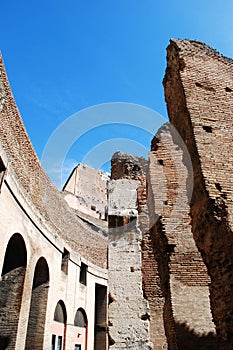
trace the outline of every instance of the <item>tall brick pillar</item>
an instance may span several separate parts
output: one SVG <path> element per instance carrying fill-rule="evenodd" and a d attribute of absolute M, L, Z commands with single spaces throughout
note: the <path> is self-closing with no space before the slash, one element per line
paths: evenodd
<path fill-rule="evenodd" d="M 232 119 L 233 103 L 233 61 L 223 56 L 216 51 L 201 42 L 186 40 L 172 40 L 167 50 L 167 68 L 164 80 L 165 94 L 170 120 L 179 132 L 185 142 L 192 160 L 194 172 L 194 187 L 190 211 L 193 236 L 206 265 L 211 279 L 210 288 L 210 296 L 212 313 L 216 328 L 224 343 L 222 349 L 233 349 L 233 231 L 233 179 L 232 174 L 233 164 L 232 157 L 233 125 Z"/>

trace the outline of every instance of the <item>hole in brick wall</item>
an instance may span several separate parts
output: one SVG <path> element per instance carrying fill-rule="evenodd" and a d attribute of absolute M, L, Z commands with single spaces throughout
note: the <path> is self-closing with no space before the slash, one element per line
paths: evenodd
<path fill-rule="evenodd" d="M 159 159 L 158 162 L 159 165 L 164 165 L 163 160 L 161 159 Z"/>
<path fill-rule="evenodd" d="M 212 127 L 210 126 L 202 126 L 203 130 L 204 130 L 209 133 L 212 133 Z"/>
<path fill-rule="evenodd" d="M 135 271 L 134 267 L 130 267 L 130 271 L 133 272 Z"/>
<path fill-rule="evenodd" d="M 96 211 L 96 206 L 92 205 L 91 206 L 91 210 Z"/>
<path fill-rule="evenodd" d="M 163 205 L 168 205 L 168 201 L 166 200 L 162 202 L 165 204 Z"/>
<path fill-rule="evenodd" d="M 222 189 L 221 185 L 219 183 L 215 183 L 215 186 L 217 190 L 221 191 Z"/>
<path fill-rule="evenodd" d="M 147 312 L 146 314 L 141 315 L 141 320 L 145 321 L 150 320 L 150 316 Z"/>
<path fill-rule="evenodd" d="M 168 244 L 166 248 L 166 252 L 169 253 L 173 253 L 176 245 L 174 244 Z"/>
<path fill-rule="evenodd" d="M 139 166 L 135 164 L 132 169 L 132 171 L 136 172 L 140 170 L 140 167 Z"/>
<path fill-rule="evenodd" d="M 197 88 L 198 87 L 201 88 L 207 91 L 211 91 L 215 92 L 215 89 L 213 87 L 205 85 L 203 85 L 200 83 L 196 82 L 195 84 Z"/>
<path fill-rule="evenodd" d="M 233 90 L 231 88 L 227 87 L 225 89 L 226 92 L 232 92 Z"/>

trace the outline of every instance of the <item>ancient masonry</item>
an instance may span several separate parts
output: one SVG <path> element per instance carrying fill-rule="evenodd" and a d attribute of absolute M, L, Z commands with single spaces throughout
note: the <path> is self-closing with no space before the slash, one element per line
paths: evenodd
<path fill-rule="evenodd" d="M 0 349 L 34 350 L 121 350 L 125 349 L 144 350 L 233 350 L 233 159 L 231 151 L 233 133 L 233 62 L 201 42 L 186 40 L 171 40 L 167 50 L 167 67 L 164 80 L 165 96 L 170 122 L 160 128 L 152 141 L 148 160 L 127 154 L 118 152 L 113 155 L 111 177 L 81 164 L 74 169 L 61 193 L 53 186 L 41 166 L 28 137 L 11 92 L 2 61 L 0 63 L 0 209 L 1 226 L 0 242 L 1 246 L 0 263 L 1 272 L 0 287 Z"/>

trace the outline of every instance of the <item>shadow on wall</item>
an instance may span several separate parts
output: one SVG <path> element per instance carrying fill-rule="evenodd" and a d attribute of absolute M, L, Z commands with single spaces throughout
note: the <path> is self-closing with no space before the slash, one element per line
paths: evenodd
<path fill-rule="evenodd" d="M 196 334 L 194 330 L 190 330 L 186 324 L 184 323 L 176 323 L 176 329 L 177 333 L 178 345 L 179 350 L 217 350 L 221 349 L 222 344 L 218 336 L 212 333 L 209 333 L 205 335 L 199 336 L 201 335 Z"/>
<path fill-rule="evenodd" d="M 10 337 L 6 337 L 0 336 L 0 350 L 4 350 L 7 349 L 7 348 L 10 343 Z"/>

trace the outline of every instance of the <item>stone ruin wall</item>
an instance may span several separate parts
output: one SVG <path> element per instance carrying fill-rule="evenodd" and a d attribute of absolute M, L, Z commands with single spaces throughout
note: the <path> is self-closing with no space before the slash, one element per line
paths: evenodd
<path fill-rule="evenodd" d="M 97 219 L 107 220 L 107 182 L 109 179 L 109 175 L 103 171 L 94 169 L 84 164 L 78 164 L 74 169 L 65 184 L 63 188 L 64 197 L 70 207 L 71 207 L 79 212 L 86 214 Z"/>
<path fill-rule="evenodd" d="M 149 305 L 143 292 L 142 277 L 142 241 L 143 231 L 139 217 L 142 213 L 139 202 L 146 204 L 146 196 L 144 192 L 145 170 L 147 166 L 147 160 L 130 155 L 118 152 L 112 157 L 112 179 L 109 184 L 109 288 L 110 296 L 109 303 L 109 322 L 110 344 L 110 349 L 142 349 L 149 350 L 153 348 L 150 338 L 150 316 Z M 148 217 L 146 213 L 145 218 L 146 228 Z M 153 266 L 153 259 L 151 263 Z"/>
<path fill-rule="evenodd" d="M 112 162 L 112 177 L 117 179 L 118 177 L 121 178 L 132 179 L 139 182 L 137 189 L 137 199 L 138 221 L 138 225 L 141 231 L 142 237 L 141 235 L 142 277 L 143 296 L 147 299 L 150 313 L 150 338 L 153 344 L 154 350 L 167 349 L 167 339 L 165 334 L 163 318 L 163 309 L 165 300 L 161 286 L 157 260 L 154 247 L 156 243 L 150 233 L 150 228 L 148 204 L 152 204 L 148 200 L 147 186 L 148 178 L 148 161 L 142 158 L 123 153 L 118 152 L 113 155 Z"/>
<path fill-rule="evenodd" d="M 188 153 L 174 131 L 165 126 L 160 130 L 152 142 L 152 149 L 149 159 L 149 169 L 146 161 L 132 156 L 117 154 L 112 159 L 112 180 L 110 184 L 109 245 L 109 344 L 111 349 L 152 349 L 151 339 L 155 350 L 164 349 L 176 350 L 213 349 L 230 350 L 233 346 L 233 240 L 232 236 L 233 216 L 233 182 L 232 173 L 233 159 L 231 153 L 233 129 L 232 125 L 233 95 L 233 61 L 222 56 L 204 44 L 194 41 L 171 40 L 168 50 L 166 75 L 164 79 L 165 95 L 170 120 L 184 140 Z M 29 141 L 9 87 L 2 62 L 0 62 L 1 73 L 0 86 L 1 136 L 4 159 L 11 161 L 5 164 L 8 170 L 8 178 L 12 178 L 18 186 L 17 190 L 38 216 L 37 221 L 42 220 L 40 226 L 58 236 L 75 251 L 79 251 L 85 258 L 102 267 L 107 267 L 107 243 L 102 237 L 91 231 L 77 219 L 44 173 Z M 36 249 L 37 242 L 32 242 Z M 107 328 L 100 322 L 100 327 Z"/>
<path fill-rule="evenodd" d="M 210 297 L 213 319 L 218 333 L 223 340 L 222 349 L 233 349 L 233 283 L 233 237 L 232 233 L 233 221 L 233 179 L 232 175 L 233 161 L 231 152 L 233 129 L 232 117 L 233 105 L 233 61 L 220 55 L 218 52 L 199 42 L 186 40 L 172 40 L 167 50 L 167 68 L 164 83 L 166 99 L 170 121 L 176 128 L 185 142 L 189 152 L 193 166 L 194 174 L 194 188 L 190 206 L 192 231 L 196 243 L 206 265 L 211 279 L 210 288 Z"/>

